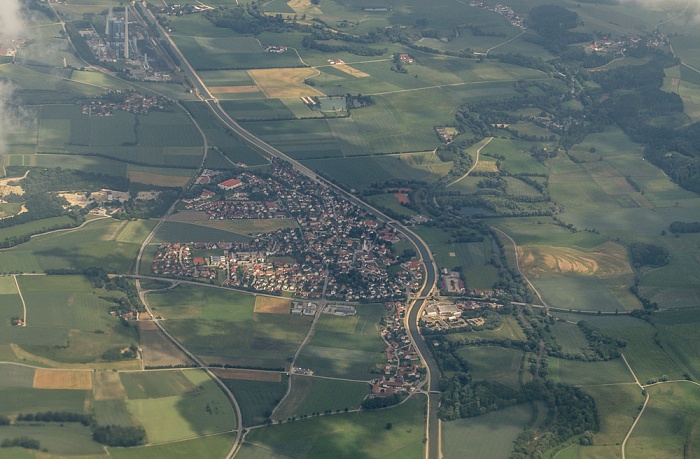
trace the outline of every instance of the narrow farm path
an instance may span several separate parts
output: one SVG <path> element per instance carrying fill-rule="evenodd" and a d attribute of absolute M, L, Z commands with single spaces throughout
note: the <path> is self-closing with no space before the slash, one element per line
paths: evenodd
<path fill-rule="evenodd" d="M 313 336 L 315 327 L 320 316 L 324 305 L 320 301 L 313 320 L 307 335 L 297 349 L 290 364 L 290 367 L 287 392 L 285 394 L 273 410 L 270 418 L 274 419 L 274 416 L 278 409 L 284 402 L 291 393 L 292 389 L 292 380 L 291 375 L 293 375 L 296 361 L 301 351 L 311 338 Z M 324 294 L 325 292 L 325 286 L 324 288 Z"/>
<path fill-rule="evenodd" d="M 24 299 L 19 285 L 17 279 L 17 275 L 12 275 L 13 279 L 15 283 L 17 291 L 21 300 L 23 307 L 23 326 L 27 326 L 27 311 L 26 304 Z"/>
<path fill-rule="evenodd" d="M 522 36 L 526 32 L 522 31 L 521 33 L 514 37 L 508 40 L 494 46 L 486 50 L 487 51 L 483 53 L 484 56 L 488 56 L 489 52 L 493 51 L 492 50 L 507 44 L 513 41 Z"/>
<path fill-rule="evenodd" d="M 531 281 L 524 274 L 521 269 L 519 261 L 519 257 L 517 249 L 517 245 L 513 239 L 506 233 L 499 229 L 494 227 L 490 227 L 494 230 L 501 234 L 509 240 L 513 246 L 514 250 L 516 263 L 516 267 L 519 273 L 525 280 L 537 296 L 541 304 L 547 309 L 549 309 L 549 305 L 545 302 L 540 293 Z"/>
<path fill-rule="evenodd" d="M 489 144 L 495 137 L 489 137 L 484 144 L 479 147 L 476 152 L 476 157 L 474 162 L 471 168 L 462 176 L 449 183 L 446 188 L 451 186 L 457 183 L 467 177 L 477 166 L 480 158 L 480 154 L 481 150 Z"/>

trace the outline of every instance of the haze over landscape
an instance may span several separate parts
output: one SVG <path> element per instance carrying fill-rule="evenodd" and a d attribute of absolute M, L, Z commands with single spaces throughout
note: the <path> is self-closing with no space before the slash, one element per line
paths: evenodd
<path fill-rule="evenodd" d="M 0 459 L 140 458 L 431 458 L 527 459 L 700 458 L 700 132 L 700 37 L 698 1 L 616 0 L 404 1 L 364 0 L 214 0 L 182 4 L 104 0 L 0 0 Z"/>

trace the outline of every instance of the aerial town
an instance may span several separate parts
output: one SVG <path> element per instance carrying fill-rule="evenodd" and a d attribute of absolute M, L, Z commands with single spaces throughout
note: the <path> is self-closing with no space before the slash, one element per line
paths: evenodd
<path fill-rule="evenodd" d="M 320 298 L 325 293 L 326 298 L 350 301 L 380 301 L 401 298 L 409 291 L 416 291 L 420 286 L 423 276 L 419 263 L 402 260 L 391 248 L 392 244 L 402 240 L 402 236 L 348 201 L 339 198 L 335 191 L 321 187 L 281 161 L 274 161 L 271 176 L 259 176 L 247 171 L 228 179 L 214 178 L 221 181 L 214 185 L 210 175 L 206 181 L 212 184 L 204 188 L 200 197 L 186 201 L 186 209 L 207 212 L 210 220 L 261 219 L 293 219 L 295 227 L 255 235 L 251 241 L 233 243 L 201 244 L 180 242 L 162 243 L 155 257 L 152 272 L 168 276 L 204 278 L 210 280 L 222 279 L 222 285 L 253 291 L 277 294 L 288 292 L 303 298 Z M 197 255 L 200 250 L 220 250 L 220 255 L 205 257 Z M 391 265 L 401 267 L 391 276 L 388 269 Z"/>

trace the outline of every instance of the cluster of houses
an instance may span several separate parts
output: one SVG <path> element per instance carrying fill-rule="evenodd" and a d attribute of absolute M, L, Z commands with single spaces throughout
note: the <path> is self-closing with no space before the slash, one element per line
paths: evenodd
<path fill-rule="evenodd" d="M 219 270 L 227 268 L 228 250 L 232 249 L 233 244 L 229 242 L 221 242 L 217 243 L 162 243 L 157 250 L 152 267 L 154 274 L 177 277 L 188 277 L 210 279 L 217 279 Z M 195 250 L 211 252 L 217 250 L 221 250 L 221 255 L 212 255 L 208 257 L 193 256 Z"/>
<path fill-rule="evenodd" d="M 589 49 L 595 52 L 602 53 L 612 53 L 614 54 L 623 53 L 629 48 L 637 45 L 643 41 L 642 37 L 638 35 L 625 35 L 620 37 L 614 38 L 610 36 L 604 36 L 600 39 L 596 39 L 593 43 L 589 45 Z M 649 36 L 645 41 L 645 45 L 651 47 L 660 47 L 668 44 L 668 38 L 662 33 L 656 30 L 653 36 Z"/>
<path fill-rule="evenodd" d="M 420 363 L 420 359 L 404 327 L 405 305 L 399 301 L 385 303 L 389 314 L 381 335 L 387 346 L 385 350 L 386 362 L 383 373 L 380 377 L 373 379 L 371 383 L 370 397 L 384 397 L 399 393 L 405 393 L 414 390 L 420 383 L 420 379 L 425 370 Z"/>
<path fill-rule="evenodd" d="M 441 142 L 446 143 L 450 143 L 458 133 L 457 129 L 452 127 L 437 127 L 436 125 L 435 130 Z"/>
<path fill-rule="evenodd" d="M 283 53 L 287 51 L 287 47 L 282 45 L 269 45 L 265 47 L 266 52 L 275 53 Z"/>
<path fill-rule="evenodd" d="M 173 16 L 180 16 L 184 15 L 197 13 L 212 9 L 212 7 L 201 4 L 186 4 L 182 5 L 178 4 L 174 4 L 163 6 L 155 6 L 149 3 L 149 8 L 155 13 L 163 14 Z"/>
<path fill-rule="evenodd" d="M 319 298 L 326 284 L 326 296 L 330 299 L 348 301 L 383 301 L 405 297 L 407 291 L 417 291 L 423 275 L 418 261 L 395 274 L 389 274 L 388 268 L 399 263 L 398 256 L 391 249 L 391 245 L 402 240 L 400 233 L 378 221 L 365 211 L 339 196 L 335 191 L 323 187 L 299 173 L 285 162 L 273 161 L 271 175 L 262 177 L 246 171 L 232 178 L 216 183 L 217 177 L 208 175 L 211 184 L 203 189 L 202 196 L 187 202 L 187 208 L 206 212 L 212 220 L 292 218 L 297 226 L 257 235 L 252 241 L 234 244 L 228 249 L 222 264 L 213 267 L 226 271 L 225 285 L 238 288 L 276 294 L 286 291 L 302 298 Z M 195 264 L 193 253 L 191 262 L 180 256 L 174 244 L 164 244 L 159 248 L 154 267 L 161 274 L 167 275 L 215 278 L 211 263 Z M 223 193 L 225 199 L 212 199 Z"/>
<path fill-rule="evenodd" d="M 124 97 L 119 101 L 114 101 L 112 96 L 109 100 L 101 99 L 93 99 L 82 103 L 82 114 L 90 116 L 111 116 L 115 110 L 122 110 L 137 114 L 146 115 L 152 111 L 157 110 L 165 110 L 167 103 L 165 99 L 156 97 L 147 97 L 137 92 L 128 92 L 123 94 Z"/>
<path fill-rule="evenodd" d="M 206 212 L 211 220 L 257 219 L 290 218 L 290 214 L 280 207 L 275 198 L 277 192 L 283 185 L 271 180 L 263 180 L 247 171 L 235 177 L 219 182 L 216 186 L 217 191 L 206 188 L 202 190 L 201 195 L 193 199 L 183 200 L 188 210 Z M 216 175 L 202 175 L 196 179 L 198 184 L 209 184 Z M 219 192 L 223 199 L 213 199 Z"/>
<path fill-rule="evenodd" d="M 487 5 L 485 3 L 478 1 L 470 1 L 469 6 L 486 9 L 497 13 L 502 15 L 507 18 L 512 25 L 520 28 L 524 30 L 526 28 L 523 17 L 513 11 L 511 7 L 500 4 L 496 4 L 495 6 Z"/>

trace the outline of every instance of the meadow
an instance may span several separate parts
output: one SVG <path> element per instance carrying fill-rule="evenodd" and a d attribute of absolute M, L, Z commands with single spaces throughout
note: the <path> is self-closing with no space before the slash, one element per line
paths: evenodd
<path fill-rule="evenodd" d="M 115 348 L 124 348 L 138 341 L 135 329 L 120 324 L 119 320 L 108 313 L 111 303 L 101 298 L 106 292 L 94 290 L 87 280 L 80 276 L 22 276 L 17 279 L 27 307 L 27 326 L 10 335 L 11 342 L 20 344 L 22 348 L 35 355 L 59 362 L 72 363 L 89 363 L 102 361 L 105 354 Z"/>
<path fill-rule="evenodd" d="M 389 179 L 407 179 L 424 180 L 430 182 L 434 181 L 447 174 L 452 163 L 440 161 L 436 156 L 432 159 L 427 159 L 425 152 L 390 155 L 358 156 L 350 157 L 333 157 L 317 159 L 308 159 L 300 161 L 306 166 L 336 180 L 340 183 L 359 190 L 366 188 L 374 183 L 381 183 Z"/>
<path fill-rule="evenodd" d="M 334 380 L 296 375 L 292 377 L 292 391 L 274 413 L 274 419 L 285 420 L 293 416 L 300 417 L 304 415 L 310 416 L 316 413 L 325 413 L 328 409 L 332 411 L 357 408 L 370 391 L 367 383 L 362 383 L 347 381 Z"/>
<path fill-rule="evenodd" d="M 285 368 L 288 364 L 288 358 L 292 356 L 308 331 L 311 319 L 307 317 L 294 317 L 289 315 L 267 314 L 254 314 L 252 320 L 228 321 L 201 319 L 178 319 L 165 321 L 164 326 L 189 349 L 209 363 L 231 364 L 244 367 L 274 369 Z"/>
<path fill-rule="evenodd" d="M 480 458 L 491 459 L 508 459 L 512 451 L 512 443 L 529 423 L 533 416 L 531 404 L 521 404 L 472 418 L 456 420 L 442 423 L 442 449 L 445 457 L 462 457 L 466 455 L 477 454 Z"/>
<path fill-rule="evenodd" d="M 225 241 L 236 242 L 244 242 L 250 240 L 249 237 L 233 232 L 211 228 L 202 225 L 185 222 L 166 221 L 161 225 L 151 241 L 152 244 L 159 244 L 165 242 L 172 242 L 176 241 L 187 242 L 221 242 Z"/>
<path fill-rule="evenodd" d="M 514 389 L 519 389 L 519 373 L 523 358 L 523 352 L 519 350 L 487 346 L 469 346 L 459 349 L 457 354 L 466 360 L 469 366 L 470 372 L 474 381 L 486 380 L 498 382 Z"/>
<path fill-rule="evenodd" d="M 247 322 L 253 320 L 253 310 L 256 299 L 253 295 L 230 290 L 190 285 L 181 285 L 163 292 L 153 292 L 148 294 L 148 302 L 155 311 L 166 319 L 201 319 L 221 321 Z"/>
<path fill-rule="evenodd" d="M 390 457 L 400 454 L 404 458 L 419 458 L 424 456 L 423 439 L 425 426 L 424 415 L 425 406 L 424 398 L 410 400 L 397 407 L 389 409 L 310 418 L 254 430 L 247 435 L 245 445 L 259 446 L 268 449 L 268 453 L 277 453 L 294 456 L 351 458 L 360 456 L 369 458 Z M 239 454 L 244 459 L 258 458 L 260 452 L 258 448 L 243 447 Z M 390 422 L 391 428 L 386 428 Z"/>
<path fill-rule="evenodd" d="M 36 425 L 20 425 L 0 427 L 0 441 L 24 436 L 40 440 L 40 447 L 55 457 L 66 457 L 81 455 L 101 455 L 104 451 L 103 446 L 93 440 L 90 428 L 77 423 L 67 423 L 60 425 L 47 423 Z"/>
<path fill-rule="evenodd" d="M 221 434 L 208 436 L 182 441 L 157 445 L 127 448 L 108 448 L 109 456 L 114 459 L 159 459 L 165 457 L 173 459 L 186 459 L 204 457 L 225 457 L 232 445 L 235 439 L 235 435 L 231 434 Z"/>
<path fill-rule="evenodd" d="M 110 399 L 108 400 L 94 400 L 92 403 L 92 407 L 96 421 L 102 425 L 118 425 L 128 427 L 134 425 L 134 419 L 128 411 L 125 399 Z"/>
<path fill-rule="evenodd" d="M 255 39 L 246 37 L 215 38 L 201 37 L 191 37 L 174 34 L 172 37 L 178 47 L 196 70 L 232 70 L 289 67 L 303 67 L 295 53 L 268 53 Z"/>
<path fill-rule="evenodd" d="M 589 344 L 585 336 L 581 330 L 577 325 L 565 322 L 557 322 L 551 326 L 552 334 L 556 340 L 562 347 L 562 351 L 565 353 L 577 354 L 588 347 Z"/>
<path fill-rule="evenodd" d="M 223 379 L 224 383 L 233 393 L 241 410 L 243 426 L 248 427 L 263 424 L 272 414 L 274 408 L 284 396 L 287 390 L 287 377 L 278 382 L 260 381 L 253 381 L 238 379 Z"/>
<path fill-rule="evenodd" d="M 563 309 L 587 311 L 600 311 L 613 312 L 617 310 L 624 310 L 621 304 L 597 277 L 584 277 L 562 276 L 563 277 L 536 278 L 531 280 L 550 306 Z"/>
<path fill-rule="evenodd" d="M 583 389 L 595 398 L 600 417 L 600 430 L 595 437 L 594 449 L 598 447 L 615 446 L 616 454 L 619 450 L 619 445 L 631 426 L 633 419 L 638 413 L 640 407 L 644 400 L 641 390 L 634 384 L 619 384 L 621 385 L 597 386 L 588 386 Z"/>
<path fill-rule="evenodd" d="M 696 331 L 699 318 L 696 311 L 688 311 L 687 313 L 683 312 L 671 312 L 658 315 L 654 322 L 655 326 L 659 332 L 657 336 L 662 347 L 668 354 L 671 359 L 687 374 L 694 380 L 700 377 L 700 350 Z"/>
<path fill-rule="evenodd" d="M 380 353 L 385 349 L 386 345 L 379 335 L 378 323 L 384 312 L 384 306 L 380 304 L 356 305 L 357 315 L 348 317 L 339 317 L 327 315 L 323 315 L 319 318 L 312 338 L 304 347 L 297 360 L 297 366 L 312 369 L 317 375 L 363 380 L 369 379 L 373 376 L 370 371 L 378 364 L 385 364 L 385 357 Z"/>
<path fill-rule="evenodd" d="M 189 394 L 200 391 L 187 377 L 184 372 L 180 371 L 167 372 L 163 371 L 154 371 L 152 372 L 123 372 L 119 375 L 127 396 L 130 400 L 167 397 Z"/>
<path fill-rule="evenodd" d="M 223 124 L 211 111 L 206 105 L 200 102 L 186 102 L 182 104 L 193 117 L 203 130 L 210 147 L 216 147 L 230 161 L 234 163 L 243 163 L 249 166 L 253 166 L 267 164 L 267 161 L 255 150 L 242 140 L 235 136 L 232 132 L 225 128 Z"/>
<path fill-rule="evenodd" d="M 549 357 L 549 375 L 555 381 L 580 386 L 593 386 L 605 384 L 628 383 L 634 383 L 634 379 L 624 363 L 620 358 L 608 361 L 590 362 L 586 362 L 575 360 L 568 360 Z"/>
<path fill-rule="evenodd" d="M 495 329 L 491 330 L 485 330 L 468 332 L 454 333 L 446 335 L 446 339 L 449 341 L 457 341 L 463 339 L 481 339 L 485 340 L 496 339 L 507 339 L 525 341 L 526 337 L 522 329 L 515 318 L 509 315 L 504 315 L 502 318 L 502 325 Z"/>
<path fill-rule="evenodd" d="M 0 259 L 0 272 L 38 272 L 50 269 L 80 269 L 91 266 L 100 266 L 112 273 L 127 273 L 131 268 L 141 243 L 153 226 L 154 222 L 144 221 L 129 222 L 110 219 L 98 219 L 87 222 L 83 227 L 38 236 L 25 243 L 6 251 Z M 85 239 L 92 241 L 89 246 L 84 243 Z"/>
<path fill-rule="evenodd" d="M 680 457 L 695 457 L 700 449 L 697 433 L 700 405 L 700 389 L 696 384 L 685 382 L 679 382 L 649 387 L 650 401 L 639 422 L 632 434 L 627 445 L 627 452 L 631 457 L 644 456 L 663 458 Z"/>
<path fill-rule="evenodd" d="M 235 428 L 235 416 L 231 404 L 219 387 L 206 373 L 198 370 L 190 370 L 183 373 L 198 390 L 191 393 L 180 391 L 180 395 L 166 396 L 155 398 L 130 398 L 126 401 L 128 410 L 132 415 L 146 430 L 149 443 L 157 443 L 182 440 L 204 435 L 229 431 Z M 167 371 L 157 373 L 158 377 L 166 384 L 173 386 L 168 380 L 173 376 Z M 150 395 L 161 395 L 160 389 L 155 389 Z"/>
<path fill-rule="evenodd" d="M 89 391 L 75 390 L 41 389 L 33 389 L 30 387 L 13 387 L 10 389 L 4 389 L 0 390 L 2 397 L 0 404 L 0 415 L 5 416 L 14 415 L 19 413 L 23 413 L 45 411 L 65 411 L 83 413 L 86 400 L 89 395 Z"/>
<path fill-rule="evenodd" d="M 611 329 L 607 331 L 611 336 L 625 340 L 627 344 L 623 352 L 632 369 L 642 384 L 652 379 L 660 379 L 665 375 L 670 379 L 683 379 L 683 371 L 665 349 L 659 346 L 654 339 L 658 331 L 651 326 L 641 327 L 618 329 Z"/>

